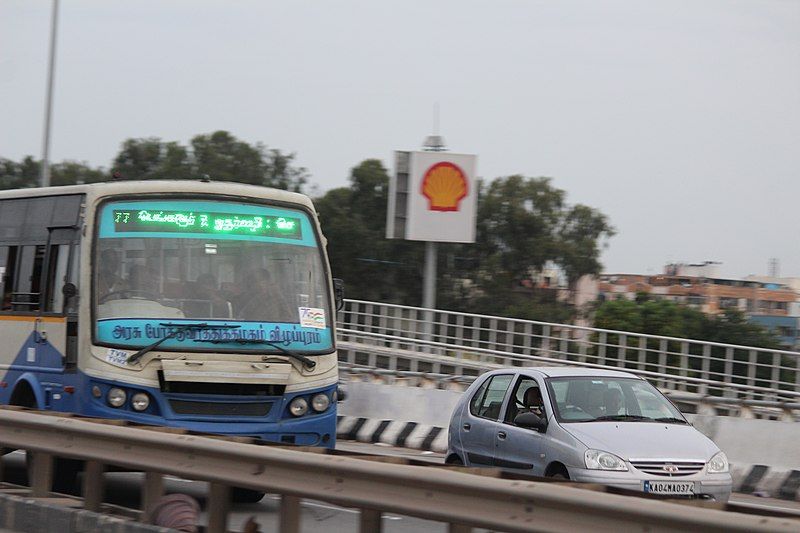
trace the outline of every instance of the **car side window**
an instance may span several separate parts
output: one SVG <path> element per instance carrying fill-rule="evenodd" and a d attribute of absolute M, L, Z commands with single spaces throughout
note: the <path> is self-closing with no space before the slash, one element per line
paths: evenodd
<path fill-rule="evenodd" d="M 506 423 L 512 424 L 517 415 L 524 412 L 533 412 L 542 417 L 545 413 L 542 397 L 541 390 L 535 379 L 523 376 L 518 381 L 508 405 L 503 420 Z M 534 389 L 529 393 L 528 391 Z"/>
<path fill-rule="evenodd" d="M 497 420 L 499 417 L 503 401 L 513 376 L 509 375 L 495 375 L 484 382 L 473 397 L 470 403 L 470 413 L 475 416 Z"/>

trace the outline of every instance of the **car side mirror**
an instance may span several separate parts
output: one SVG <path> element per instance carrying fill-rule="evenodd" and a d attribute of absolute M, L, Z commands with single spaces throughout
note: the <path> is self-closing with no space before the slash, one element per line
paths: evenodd
<path fill-rule="evenodd" d="M 545 418 L 543 418 L 532 412 L 525 412 L 517 415 L 514 419 L 514 424 L 520 427 L 528 429 L 533 429 L 539 432 L 545 432 L 547 427 L 547 422 Z"/>
<path fill-rule="evenodd" d="M 342 279 L 338 278 L 333 278 L 334 289 L 334 293 L 336 308 L 337 311 L 341 310 L 344 306 L 344 283 Z"/>

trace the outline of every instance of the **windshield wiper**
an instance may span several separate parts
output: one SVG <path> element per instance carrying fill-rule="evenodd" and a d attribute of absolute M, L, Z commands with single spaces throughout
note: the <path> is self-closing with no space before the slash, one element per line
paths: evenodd
<path fill-rule="evenodd" d="M 158 346 L 165 341 L 168 340 L 185 331 L 193 329 L 203 330 L 212 329 L 232 329 L 239 328 L 239 325 L 217 325 L 205 323 L 190 323 L 186 324 L 164 323 L 159 323 L 160 326 L 172 327 L 176 328 L 160 339 L 130 355 L 126 360 L 126 364 L 132 363 L 136 361 L 141 357 Z"/>
<path fill-rule="evenodd" d="M 622 414 L 618 415 L 606 415 L 597 417 L 592 421 L 652 421 L 653 419 L 649 417 L 639 415 Z"/>
<path fill-rule="evenodd" d="M 197 339 L 193 342 L 205 342 L 215 344 L 235 343 L 238 344 L 252 344 L 267 345 L 273 347 L 288 357 L 296 359 L 312 370 L 317 366 L 315 361 L 307 357 L 292 351 L 288 350 L 276 343 L 269 341 L 254 339 L 213 339 L 209 340 Z"/>
<path fill-rule="evenodd" d="M 687 421 L 683 419 L 674 417 L 660 417 L 653 420 L 660 422 L 671 423 L 676 423 L 688 425 Z"/>

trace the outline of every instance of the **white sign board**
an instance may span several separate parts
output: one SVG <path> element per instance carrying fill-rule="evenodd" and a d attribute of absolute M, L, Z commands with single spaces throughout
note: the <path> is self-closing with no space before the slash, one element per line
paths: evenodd
<path fill-rule="evenodd" d="M 390 203 L 388 211 L 387 237 L 423 241 L 473 243 L 475 238 L 477 193 L 476 186 L 476 155 L 456 154 L 448 152 L 417 151 L 413 152 L 398 152 L 396 173 L 390 188 Z"/>

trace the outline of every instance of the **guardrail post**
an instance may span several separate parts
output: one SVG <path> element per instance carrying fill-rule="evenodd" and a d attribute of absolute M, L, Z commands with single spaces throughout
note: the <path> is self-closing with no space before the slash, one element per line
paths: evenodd
<path fill-rule="evenodd" d="M 607 343 L 607 335 L 605 331 L 601 331 L 598 336 L 598 351 L 597 364 L 605 364 Z"/>
<path fill-rule="evenodd" d="M 758 355 L 756 350 L 749 350 L 749 364 L 747 370 L 747 383 L 749 387 L 755 387 L 756 382 L 757 360 Z M 751 390 L 746 394 L 749 399 L 754 399 L 753 391 Z"/>
<path fill-rule="evenodd" d="M 710 370 L 711 346 L 708 344 L 703 344 L 703 354 L 701 362 L 701 371 L 700 378 L 704 380 L 710 380 Z M 701 383 L 699 387 L 699 393 L 702 395 L 708 395 L 708 385 L 705 383 Z"/>
<path fill-rule="evenodd" d="M 99 512 L 104 496 L 104 478 L 103 476 L 105 465 L 97 461 L 87 461 L 86 464 L 83 479 L 83 487 L 84 509 L 95 512 Z"/>
<path fill-rule="evenodd" d="M 162 474 L 154 472 L 146 472 L 145 477 L 144 484 L 142 488 L 142 510 L 145 517 L 150 517 L 151 513 L 159 499 L 164 495 L 164 491 L 163 478 Z"/>
<path fill-rule="evenodd" d="M 723 383 L 728 384 L 733 383 L 733 371 L 734 353 L 733 348 L 729 347 L 725 351 L 725 357 L 724 370 Z M 732 396 L 730 388 L 726 387 L 723 393 L 723 397 L 736 397 L 736 392 Z"/>
<path fill-rule="evenodd" d="M 544 325 L 542 329 L 542 333 L 541 346 L 542 355 L 549 358 L 550 335 L 551 331 L 549 325 Z"/>
<path fill-rule="evenodd" d="M 448 526 L 448 533 L 472 533 L 472 527 L 461 524 L 451 523 Z"/>
<path fill-rule="evenodd" d="M 227 529 L 227 520 L 231 497 L 231 489 L 227 485 L 216 483 L 211 483 L 209 487 L 209 496 L 207 505 L 208 521 L 207 533 L 226 533 Z"/>
<path fill-rule="evenodd" d="M 380 533 L 382 530 L 382 513 L 379 511 L 371 509 L 361 509 L 360 516 L 360 527 L 359 529 L 360 533 Z"/>
<path fill-rule="evenodd" d="M 301 507 L 301 498 L 289 495 L 281 495 L 280 518 L 279 533 L 300 533 Z"/>
<path fill-rule="evenodd" d="M 688 376 L 689 365 L 689 361 L 688 356 L 690 350 L 688 342 L 685 341 L 681 343 L 680 367 L 679 374 L 684 377 Z M 679 390 L 685 391 L 687 390 L 686 381 L 679 382 Z"/>
<path fill-rule="evenodd" d="M 639 336 L 638 360 L 638 364 L 637 366 L 638 370 L 646 370 L 647 366 L 647 338 L 643 336 Z"/>
<path fill-rule="evenodd" d="M 771 376 L 771 380 L 770 387 L 776 391 L 780 389 L 780 380 L 781 360 L 781 356 L 778 352 L 773 352 L 772 363 Z M 779 393 L 775 395 L 775 400 L 779 400 Z"/>
<path fill-rule="evenodd" d="M 29 452 L 29 457 L 32 461 L 31 476 L 30 484 L 32 497 L 47 497 L 50 493 L 53 481 L 54 459 L 51 454 L 43 452 Z"/>
<path fill-rule="evenodd" d="M 621 368 L 625 367 L 627 360 L 627 335 L 621 333 L 619 336 L 618 356 L 617 366 Z M 619 354 L 621 349 L 621 355 Z"/>

